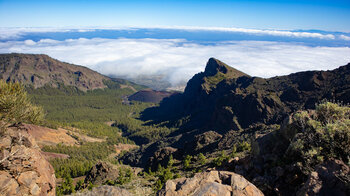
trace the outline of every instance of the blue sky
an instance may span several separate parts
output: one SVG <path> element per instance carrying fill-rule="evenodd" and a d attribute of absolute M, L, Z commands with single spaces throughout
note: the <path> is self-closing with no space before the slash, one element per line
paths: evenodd
<path fill-rule="evenodd" d="M 345 0 L 263 0 L 259 1 L 255 0 L 240 0 L 236 1 L 222 0 L 211 1 L 205 0 L 198 1 L 194 0 L 182 1 L 184 0 L 150 0 L 146 1 L 128 0 L 0 0 L 0 27 L 80 27 L 93 26 L 97 27 L 102 26 L 140 26 L 144 27 L 157 26 L 179 26 L 234 27 L 264 29 L 317 29 L 331 31 L 350 31 L 350 0 Z"/>

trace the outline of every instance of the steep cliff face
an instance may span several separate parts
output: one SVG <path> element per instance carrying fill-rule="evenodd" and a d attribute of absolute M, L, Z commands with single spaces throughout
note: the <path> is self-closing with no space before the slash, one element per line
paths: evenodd
<path fill-rule="evenodd" d="M 26 85 L 30 84 L 37 88 L 45 86 L 43 85 L 48 85 L 52 87 L 58 87 L 59 85 L 72 86 L 84 91 L 108 87 L 104 84 L 104 80 L 110 80 L 109 78 L 89 69 L 85 67 L 75 65 L 61 62 L 46 55 L 36 54 L 0 54 L 0 79 L 3 79 L 7 81 L 18 82 Z"/>
<path fill-rule="evenodd" d="M 45 195 L 54 196 L 55 194 L 56 180 L 53 167 L 49 163 L 41 153 L 40 149 L 37 145 L 35 141 L 27 132 L 24 127 L 18 126 L 20 127 L 9 127 L 6 131 L 0 138 L 0 195 L 34 195 L 47 196 Z"/>

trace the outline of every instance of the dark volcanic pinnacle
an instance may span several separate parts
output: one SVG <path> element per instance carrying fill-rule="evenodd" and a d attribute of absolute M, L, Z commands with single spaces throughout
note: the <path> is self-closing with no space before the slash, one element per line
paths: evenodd
<path fill-rule="evenodd" d="M 236 78 L 243 76 L 248 76 L 248 75 L 238 70 L 231 67 L 219 60 L 214 58 L 210 58 L 209 61 L 208 61 L 204 72 L 205 76 L 214 76 L 219 72 L 220 72 L 226 75 L 226 73 L 229 77 Z"/>
<path fill-rule="evenodd" d="M 220 61 L 214 58 L 210 58 L 206 66 L 205 71 L 205 75 L 208 76 L 214 76 L 218 71 L 223 73 L 226 74 L 228 70 L 227 65 Z"/>

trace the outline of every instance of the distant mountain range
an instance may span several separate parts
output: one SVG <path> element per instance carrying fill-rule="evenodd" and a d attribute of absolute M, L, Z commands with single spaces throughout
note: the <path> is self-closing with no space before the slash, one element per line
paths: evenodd
<path fill-rule="evenodd" d="M 129 85 L 136 85 L 122 79 L 113 79 L 98 73 L 88 68 L 81 66 L 62 62 L 43 54 L 21 54 L 14 53 L 10 54 L 0 54 L 0 79 L 13 82 L 19 82 L 27 86 L 38 88 L 46 86 L 55 88 L 59 88 L 63 86 L 70 86 L 82 91 L 114 87 L 121 87 L 125 88 Z"/>

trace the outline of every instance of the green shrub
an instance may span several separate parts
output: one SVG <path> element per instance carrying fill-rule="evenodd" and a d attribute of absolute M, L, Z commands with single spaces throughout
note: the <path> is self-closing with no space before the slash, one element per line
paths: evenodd
<path fill-rule="evenodd" d="M 236 157 L 237 153 L 236 155 L 237 151 L 237 148 L 235 144 L 232 149 L 232 151 L 230 155 L 230 158 L 232 158 Z"/>
<path fill-rule="evenodd" d="M 76 191 L 81 190 L 85 188 L 84 185 L 84 179 L 83 181 L 82 179 L 78 181 L 75 187 L 75 189 Z"/>
<path fill-rule="evenodd" d="M 214 163 L 212 164 L 216 167 L 220 167 L 221 166 L 223 162 L 227 161 L 229 157 L 226 155 L 225 151 L 221 151 L 220 155 L 218 156 L 220 157 L 215 158 L 212 163 Z"/>
<path fill-rule="evenodd" d="M 305 165 L 312 166 L 322 162 L 326 159 L 331 158 L 339 159 L 349 164 L 350 144 L 350 107 L 328 102 L 324 102 L 316 106 L 316 110 L 315 114 L 309 113 L 304 111 L 296 113 L 293 117 L 296 123 L 300 128 L 298 132 L 294 137 L 288 148 L 286 155 L 287 158 L 297 160 L 303 162 Z"/>
<path fill-rule="evenodd" d="M 163 168 L 159 163 L 158 168 L 155 174 L 155 176 L 158 178 L 154 186 L 154 190 L 156 191 L 160 190 L 167 181 L 174 178 L 180 176 L 178 175 L 174 175 L 174 174 L 171 169 L 172 168 Z"/>
<path fill-rule="evenodd" d="M 324 102 L 316 106 L 316 108 L 317 120 L 321 122 L 324 125 L 340 121 L 347 119 L 345 118 L 349 119 L 350 113 L 350 107 L 346 106 L 340 106 L 339 104 L 328 102 Z"/>
<path fill-rule="evenodd" d="M 236 151 L 238 152 L 251 151 L 251 144 L 248 142 L 245 141 L 238 143 L 238 147 L 235 149 L 237 149 Z"/>

